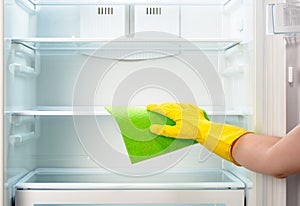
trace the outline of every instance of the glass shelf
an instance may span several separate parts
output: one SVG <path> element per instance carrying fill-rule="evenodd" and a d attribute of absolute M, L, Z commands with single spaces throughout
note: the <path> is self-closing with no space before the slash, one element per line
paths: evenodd
<path fill-rule="evenodd" d="M 62 106 L 38 106 L 28 109 L 24 109 L 6 108 L 5 110 L 5 114 L 21 116 L 81 116 L 79 115 L 86 116 L 92 115 L 101 116 L 108 116 L 112 115 L 102 106 L 96 107 L 82 107 Z M 222 108 L 214 107 L 214 108 L 206 106 L 198 106 L 203 109 L 207 112 L 208 115 L 215 115 L 238 116 L 246 116 L 251 115 L 251 111 L 250 108 L 245 108 L 238 110 L 224 110 L 223 106 Z"/>
<path fill-rule="evenodd" d="M 146 176 L 127 176 L 110 173 L 100 169 L 53 169 L 41 168 L 43 169 L 36 169 L 28 174 L 16 184 L 16 189 L 121 189 L 190 189 L 240 189 L 245 188 L 245 184 L 236 177 L 227 171 L 219 169 L 220 170 L 206 170 L 183 172 L 178 172 L 174 171 L 170 172 L 164 172 L 156 175 Z"/>
<path fill-rule="evenodd" d="M 277 4 L 273 4 L 269 5 L 269 12 L 270 12 L 269 16 L 272 20 L 268 22 L 272 25 L 269 25 L 270 33 L 277 34 L 295 34 L 300 33 L 300 3 L 281 3 Z"/>
<path fill-rule="evenodd" d="M 35 51 L 86 51 L 107 50 L 122 50 L 126 51 L 139 50 L 153 50 L 171 52 L 177 53 L 178 51 L 189 50 L 221 51 L 229 49 L 239 44 L 242 41 L 238 39 L 194 39 L 189 41 L 178 38 L 167 39 L 157 38 L 150 39 L 148 38 L 129 38 L 123 38 L 111 41 L 107 40 L 100 39 L 72 38 L 36 38 L 16 39 L 12 39 L 11 42 L 15 44 L 19 44 L 31 49 Z"/>
<path fill-rule="evenodd" d="M 181 5 L 179 4 L 186 5 L 210 5 L 214 6 L 218 5 L 223 6 L 227 5 L 231 0 L 184 0 L 186 1 L 178 0 L 150 0 L 152 1 L 146 0 L 112 0 L 108 1 L 102 0 L 16 0 L 19 2 L 23 2 L 23 4 L 31 4 L 34 6 L 51 6 L 72 5 L 124 5 L 130 4 L 139 5 Z"/>
<path fill-rule="evenodd" d="M 78 107 L 74 108 L 70 106 L 37 106 L 39 107 L 35 107 L 28 109 L 21 110 L 15 109 L 7 109 L 4 114 L 9 114 L 21 116 L 76 116 L 85 115 L 83 116 L 92 115 L 106 116 L 111 114 L 103 107 Z"/>

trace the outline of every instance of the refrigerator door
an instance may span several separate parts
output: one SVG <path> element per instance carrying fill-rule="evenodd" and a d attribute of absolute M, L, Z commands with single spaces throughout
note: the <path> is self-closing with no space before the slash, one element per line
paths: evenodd
<path fill-rule="evenodd" d="M 299 58 L 300 52 L 300 48 L 299 44 L 300 40 L 299 35 L 297 36 L 286 37 L 287 45 L 286 44 L 287 54 L 287 82 L 288 80 L 287 87 L 287 132 L 288 132 L 300 123 L 300 65 Z M 294 175 L 287 178 L 287 206 L 300 205 L 300 175 Z M 300 15 L 298 18 L 300 19 Z"/>
<path fill-rule="evenodd" d="M 279 91 L 279 95 L 287 98 L 279 98 L 271 100 L 273 105 L 275 101 L 279 102 L 275 108 L 278 111 L 283 111 L 282 114 L 278 114 L 274 119 L 276 119 L 273 124 L 277 128 L 273 127 L 270 131 L 275 135 L 283 136 L 287 133 L 294 127 L 300 123 L 299 112 L 299 100 L 300 95 L 299 82 L 299 61 L 298 61 L 300 52 L 299 47 L 300 21 L 300 5 L 297 1 L 277 2 L 272 1 L 267 7 L 269 12 L 267 26 L 269 45 L 269 49 L 266 51 L 271 53 L 267 61 L 270 66 L 271 70 L 275 70 L 281 77 L 276 84 L 280 82 L 279 87 L 274 85 L 274 88 Z M 279 197 L 277 202 L 282 202 L 277 205 L 287 204 L 288 206 L 299 205 L 299 188 L 300 186 L 299 175 L 295 175 L 288 178 L 286 185 L 286 193 L 284 192 L 285 184 L 282 180 L 282 184 L 277 180 L 271 180 L 271 185 L 279 185 L 281 189 L 277 190 Z"/>
<path fill-rule="evenodd" d="M 0 40 L 1 38 L 0 45 L 0 66 L 1 71 L 0 74 L 0 83 L 1 81 L 0 88 L 0 108 L 1 106 L 0 113 L 0 117 L 1 115 L 0 122 L 0 134 L 1 132 L 0 139 L 0 185 L 1 185 L 0 190 L 0 203 L 3 204 L 4 204 L 4 193 L 5 193 L 3 185 L 4 185 L 4 138 L 3 133 L 4 135 L 3 128 L 4 123 L 3 120 L 3 106 L 4 108 L 3 102 L 4 104 L 3 85 L 4 70 L 3 66 L 4 64 L 3 57 L 4 50 L 3 43 L 4 36 L 3 34 L 4 22 L 3 18 L 0 18 Z M 0 16 L 3 17 L 4 3 L 2 0 L 0 2 L 1 7 L 0 12 Z"/>
<path fill-rule="evenodd" d="M 300 2 L 294 7 L 293 18 L 294 24 L 298 24 L 297 31 L 295 31 L 299 34 L 291 35 L 286 37 L 286 54 L 287 62 L 286 60 L 287 84 L 287 132 L 288 132 L 300 123 L 300 63 L 299 59 L 300 53 L 300 28 L 299 30 L 300 22 L 300 17 L 299 13 L 300 9 Z M 287 178 L 287 206 L 300 205 L 300 175 L 294 175 Z"/>

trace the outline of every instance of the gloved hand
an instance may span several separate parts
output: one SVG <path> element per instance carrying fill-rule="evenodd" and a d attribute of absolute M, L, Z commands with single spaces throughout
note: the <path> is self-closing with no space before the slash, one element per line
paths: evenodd
<path fill-rule="evenodd" d="M 234 142 L 240 137 L 248 132 L 247 130 L 231 125 L 226 124 L 222 124 L 209 121 L 205 111 L 200 109 L 196 106 L 192 104 L 186 103 L 164 103 L 159 105 L 151 104 L 147 106 L 147 110 L 158 113 L 162 115 L 166 116 L 171 119 L 177 123 L 173 126 L 169 125 L 159 125 L 155 124 L 151 125 L 150 130 L 153 133 L 169 137 L 185 139 L 194 139 L 208 149 L 223 158 L 238 165 L 239 164 L 233 160 L 231 153 L 231 148 Z"/>

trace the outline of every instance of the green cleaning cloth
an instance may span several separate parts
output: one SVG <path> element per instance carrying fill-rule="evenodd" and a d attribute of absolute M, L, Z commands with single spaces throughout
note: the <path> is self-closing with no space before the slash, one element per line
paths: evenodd
<path fill-rule="evenodd" d="M 160 124 L 175 125 L 174 121 L 162 115 L 152 112 L 148 111 L 144 108 L 128 107 L 105 107 L 107 111 L 111 113 L 118 124 L 130 159 L 131 163 L 135 163 L 155 157 L 164 154 L 189 146 L 197 142 L 195 140 L 177 139 L 156 135 L 150 132 L 149 127 L 153 124 Z"/>

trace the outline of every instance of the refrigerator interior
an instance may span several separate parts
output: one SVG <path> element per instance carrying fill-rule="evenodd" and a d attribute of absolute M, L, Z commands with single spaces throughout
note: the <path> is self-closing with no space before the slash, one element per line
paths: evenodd
<path fill-rule="evenodd" d="M 150 103 L 160 103 L 170 101 L 194 102 L 206 111 L 212 121 L 233 124 L 250 130 L 254 130 L 254 87 L 255 83 L 254 22 L 254 1 L 249 0 L 177 1 L 116 1 L 70 0 L 58 1 L 6 0 L 4 9 L 5 61 L 5 162 L 6 205 L 13 204 L 15 192 L 19 192 L 21 197 L 41 196 L 48 195 L 29 193 L 42 191 L 52 192 L 58 191 L 57 196 L 64 195 L 66 190 L 80 190 L 88 191 L 92 200 L 94 190 L 117 192 L 121 187 L 137 193 L 125 193 L 118 203 L 104 198 L 102 204 L 95 202 L 76 202 L 77 205 L 107 204 L 122 205 L 131 204 L 128 200 L 143 191 L 150 190 L 154 193 L 160 190 L 171 196 L 176 196 L 177 189 L 184 198 L 197 191 L 204 200 L 195 199 L 189 204 L 228 206 L 233 199 L 238 199 L 250 205 L 254 198 L 252 189 L 253 185 L 253 173 L 225 161 L 207 151 L 200 144 L 136 164 L 130 163 L 119 131 L 111 115 L 103 107 L 108 105 L 145 106 Z M 212 68 L 216 79 L 208 79 L 204 76 L 197 76 L 186 62 L 177 57 L 181 54 L 204 60 L 197 68 Z M 211 93 L 212 80 L 221 85 L 221 95 Z M 158 199 L 152 203 L 158 205 L 184 204 L 187 202 L 170 202 Z M 228 203 L 218 199 L 219 196 L 228 196 Z M 19 201 L 18 206 L 24 205 Z M 180 82 L 167 82 L 172 80 Z M 60 203 L 66 205 L 71 203 Z"/>

